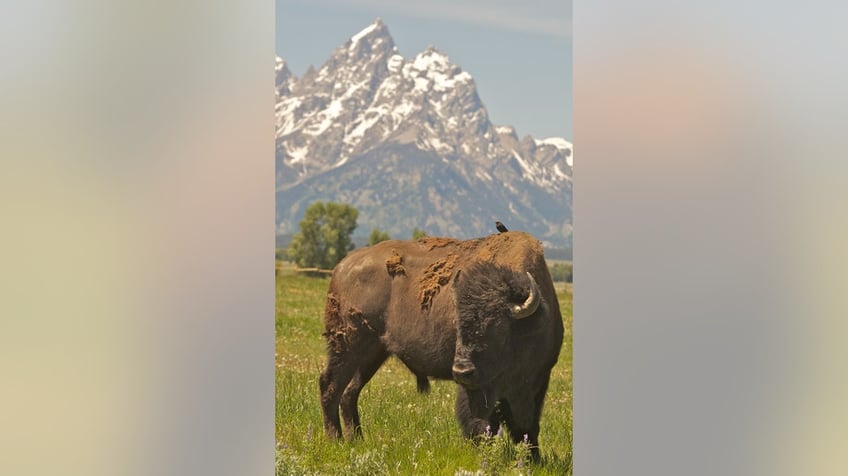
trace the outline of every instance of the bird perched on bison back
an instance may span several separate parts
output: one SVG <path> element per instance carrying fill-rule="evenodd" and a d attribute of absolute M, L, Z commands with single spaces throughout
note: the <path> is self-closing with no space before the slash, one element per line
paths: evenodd
<path fill-rule="evenodd" d="M 495 222 L 497 230 L 501 233 L 507 232 L 508 230 L 504 225 L 502 222 L 498 221 Z"/>
<path fill-rule="evenodd" d="M 328 360 L 319 380 L 324 427 L 327 436 L 338 439 L 343 433 L 349 438 L 362 436 L 358 404 L 360 392 L 389 356 L 395 355 L 416 377 L 420 392 L 429 388 L 428 378 L 452 380 L 457 384 L 455 415 L 465 437 L 474 438 L 503 424 L 514 442 L 528 441 L 533 458 L 538 460 L 540 419 L 552 368 L 558 360 L 564 332 L 558 301 L 539 240 L 524 232 L 512 232 L 471 240 L 431 237 L 413 241 L 390 240 L 352 251 L 335 267 L 329 286 L 324 318 Z M 394 262 L 403 262 L 404 273 L 389 271 Z"/>

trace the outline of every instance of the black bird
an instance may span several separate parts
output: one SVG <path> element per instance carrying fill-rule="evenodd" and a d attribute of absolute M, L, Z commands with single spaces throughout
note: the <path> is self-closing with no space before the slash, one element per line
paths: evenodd
<path fill-rule="evenodd" d="M 495 222 L 497 230 L 502 233 L 508 231 L 508 229 L 504 226 L 502 222 L 498 221 Z"/>

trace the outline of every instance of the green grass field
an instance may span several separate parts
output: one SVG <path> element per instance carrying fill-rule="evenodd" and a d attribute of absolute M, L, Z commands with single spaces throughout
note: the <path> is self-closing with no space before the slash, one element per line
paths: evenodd
<path fill-rule="evenodd" d="M 557 283 L 558 294 L 566 329 L 563 347 L 558 364 L 553 371 L 541 424 L 540 442 L 542 462 L 534 465 L 527 462 L 528 450 L 496 436 L 478 446 L 463 437 L 454 416 L 455 383 L 448 381 L 433 381 L 430 395 L 417 394 L 414 376 L 399 362 L 391 357 L 364 389 L 359 400 L 364 439 L 352 442 L 331 441 L 324 437 L 319 399 L 318 377 L 325 363 L 325 343 L 321 335 L 323 310 L 329 278 L 304 276 L 279 265 L 276 289 L 276 475 L 330 475 L 419 474 L 423 475 L 490 474 L 571 475 L 572 385 L 572 297 L 570 285 Z"/>

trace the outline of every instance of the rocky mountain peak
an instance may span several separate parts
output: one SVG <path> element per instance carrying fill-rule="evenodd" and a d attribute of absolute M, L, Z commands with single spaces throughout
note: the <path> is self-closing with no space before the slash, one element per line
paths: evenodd
<path fill-rule="evenodd" d="M 412 62 L 412 68 L 421 71 L 443 72 L 447 72 L 458 67 L 451 63 L 447 55 L 431 45 L 421 52 L 416 55 Z"/>
<path fill-rule="evenodd" d="M 286 63 L 281 57 L 276 57 L 275 72 L 276 77 L 275 80 L 275 86 L 279 95 L 283 95 L 288 94 L 295 79 L 291 72 L 288 68 Z"/>
<path fill-rule="evenodd" d="M 368 26 L 351 37 L 349 41 L 344 45 L 349 49 L 354 49 L 366 45 L 378 44 L 384 41 L 388 41 L 393 45 L 393 40 L 385 23 L 378 17 Z"/>
<path fill-rule="evenodd" d="M 556 244 L 569 240 L 571 212 L 571 145 L 562 139 L 550 138 L 538 141 L 527 135 L 521 142 L 512 126 L 493 126 L 470 73 L 450 61 L 449 56 L 432 45 L 408 60 L 399 54 L 386 25 L 379 18 L 337 48 L 319 69 L 312 69 L 296 80 L 280 58 L 277 63 L 277 221 L 280 234 L 294 231 L 307 205 L 316 199 L 347 202 L 359 208 L 361 227 L 367 231 L 373 226 L 388 231 L 395 237 L 404 237 L 417 225 L 433 235 L 478 236 L 489 232 L 494 219 L 509 217 L 511 228 L 524 229 Z"/>
<path fill-rule="evenodd" d="M 394 41 L 390 34 L 387 26 L 378 17 L 373 23 L 356 34 L 351 37 L 345 44 L 341 46 L 333 53 L 333 57 L 339 60 L 344 59 L 351 61 L 375 63 L 373 62 L 385 61 L 389 56 L 397 51 Z"/>

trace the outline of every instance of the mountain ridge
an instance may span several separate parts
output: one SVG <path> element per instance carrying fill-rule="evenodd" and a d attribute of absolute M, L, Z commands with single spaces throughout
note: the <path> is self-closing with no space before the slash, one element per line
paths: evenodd
<path fill-rule="evenodd" d="M 276 160 L 277 233 L 294 233 L 307 205 L 316 200 L 342 201 L 360 209 L 359 228 L 388 230 L 393 237 L 409 236 L 414 227 L 422 228 L 430 234 L 467 238 L 492 233 L 497 218 L 513 229 L 523 229 L 554 245 L 570 247 L 573 169 L 572 144 L 562 138 L 535 139 L 528 135 L 520 139 L 514 126 L 492 125 L 471 74 L 451 62 L 447 55 L 432 45 L 409 60 L 400 55 L 386 25 L 379 19 L 336 48 L 320 69 L 310 68 L 299 78 L 292 74 L 281 57 L 276 60 L 277 129 Z"/>

